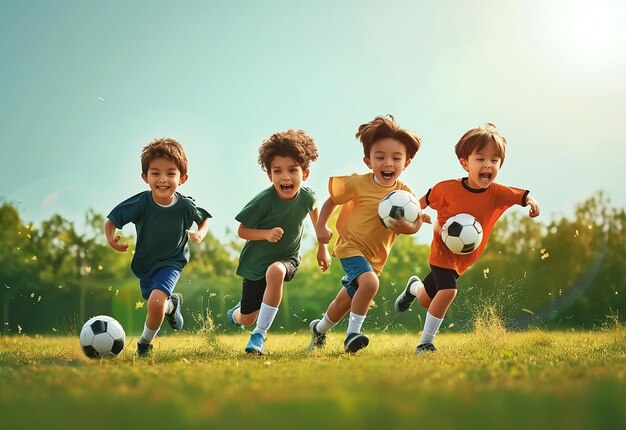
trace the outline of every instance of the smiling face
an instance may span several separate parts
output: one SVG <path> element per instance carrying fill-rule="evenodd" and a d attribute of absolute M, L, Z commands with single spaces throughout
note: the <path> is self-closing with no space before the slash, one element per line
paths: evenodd
<path fill-rule="evenodd" d="M 464 170 L 468 172 L 468 186 L 475 189 L 483 189 L 488 188 L 497 176 L 502 160 L 499 154 L 496 144 L 492 142 L 481 149 L 473 151 L 469 156 L 468 159 L 460 158 L 460 162 Z"/>
<path fill-rule="evenodd" d="M 304 169 L 291 157 L 275 156 L 272 160 L 268 171 L 268 175 L 278 195 L 281 200 L 290 200 L 296 197 L 302 182 L 308 178 L 309 173 L 309 169 Z"/>
<path fill-rule="evenodd" d="M 188 179 L 186 174 L 181 176 L 180 171 L 174 162 L 165 158 L 155 158 L 150 163 L 147 173 L 142 173 L 142 179 L 149 185 L 152 192 L 153 199 L 159 204 L 164 205 L 169 205 L 173 200 L 174 193 L 179 185 L 181 185 Z"/>
<path fill-rule="evenodd" d="M 384 138 L 373 143 L 371 148 L 369 157 L 364 157 L 364 162 L 372 171 L 376 180 L 379 184 L 387 187 L 394 185 L 396 181 L 404 170 L 409 165 L 411 160 L 407 158 L 406 147 L 399 141 L 393 138 Z"/>

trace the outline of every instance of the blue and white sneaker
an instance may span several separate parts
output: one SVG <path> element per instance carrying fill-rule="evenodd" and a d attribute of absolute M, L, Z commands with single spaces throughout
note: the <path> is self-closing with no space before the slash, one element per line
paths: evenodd
<path fill-rule="evenodd" d="M 319 349 L 324 347 L 326 343 L 326 333 L 321 333 L 317 331 L 317 324 L 322 320 L 318 319 L 312 320 L 309 326 L 311 333 L 312 338 L 309 346 L 309 350 L 312 351 L 316 349 Z"/>
<path fill-rule="evenodd" d="M 165 314 L 165 317 L 172 329 L 179 331 L 183 329 L 184 321 L 181 311 L 181 306 L 183 302 L 183 296 L 179 293 L 174 293 L 170 296 L 170 300 L 172 301 L 174 308 L 170 314 Z"/>
<path fill-rule="evenodd" d="M 233 308 L 229 309 L 226 313 L 226 318 L 229 324 L 233 325 L 234 326 L 241 327 L 241 324 L 237 323 L 234 319 L 234 312 L 241 307 L 241 302 L 240 300 Z"/>
<path fill-rule="evenodd" d="M 411 276 L 408 280 L 405 288 L 401 294 L 397 298 L 394 304 L 394 307 L 397 312 L 403 312 L 407 311 L 413 302 L 417 298 L 410 291 L 411 285 L 416 282 L 422 283 L 419 277 L 415 276 Z"/>
<path fill-rule="evenodd" d="M 248 343 L 245 348 L 245 352 L 249 354 L 263 355 L 264 351 L 264 344 L 265 338 L 262 334 L 257 332 L 252 334 Z"/>
<path fill-rule="evenodd" d="M 345 352 L 354 354 L 361 349 L 365 348 L 369 343 L 369 338 L 362 333 L 349 333 L 344 341 L 344 348 Z"/>

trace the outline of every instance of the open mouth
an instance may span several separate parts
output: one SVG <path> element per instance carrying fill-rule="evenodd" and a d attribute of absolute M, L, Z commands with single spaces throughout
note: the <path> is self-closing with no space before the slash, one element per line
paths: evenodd
<path fill-rule="evenodd" d="M 393 178 L 394 174 L 394 172 L 390 171 L 381 171 L 381 175 L 384 179 L 388 180 Z"/>
<path fill-rule="evenodd" d="M 287 193 L 291 192 L 294 188 L 293 184 L 281 184 L 280 187 L 282 191 Z"/>
<path fill-rule="evenodd" d="M 156 188 L 160 191 L 165 191 L 169 190 L 170 187 L 168 186 L 156 186 Z"/>
<path fill-rule="evenodd" d="M 492 175 L 491 173 L 481 173 L 479 176 L 479 178 L 480 182 L 484 183 L 488 183 L 491 179 Z"/>

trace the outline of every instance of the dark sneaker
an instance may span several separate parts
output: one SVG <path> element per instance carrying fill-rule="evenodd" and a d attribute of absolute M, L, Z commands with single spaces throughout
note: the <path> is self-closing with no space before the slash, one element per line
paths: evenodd
<path fill-rule="evenodd" d="M 434 353 L 437 349 L 435 347 L 432 343 L 425 343 L 423 344 L 419 344 L 416 348 L 415 354 L 417 355 L 421 355 L 429 351 Z"/>
<path fill-rule="evenodd" d="M 170 296 L 170 300 L 172 301 L 174 308 L 170 314 L 165 314 L 165 317 L 172 329 L 179 331 L 183 329 L 184 321 L 181 311 L 181 306 L 183 302 L 183 296 L 179 293 L 174 293 Z"/>
<path fill-rule="evenodd" d="M 153 344 L 146 344 L 137 342 L 137 350 L 136 352 L 137 356 L 142 357 L 146 356 L 150 354 L 153 348 Z"/>
<path fill-rule="evenodd" d="M 344 341 L 344 348 L 345 352 L 350 353 L 355 353 L 361 349 L 365 348 L 369 343 L 369 338 L 362 333 L 349 333 Z"/>
<path fill-rule="evenodd" d="M 263 355 L 264 349 L 264 345 L 265 337 L 260 333 L 252 333 L 249 341 L 245 348 L 245 352 L 249 354 Z"/>
<path fill-rule="evenodd" d="M 326 333 L 321 333 L 316 330 L 317 325 L 320 321 L 320 319 L 316 319 L 311 322 L 309 326 L 312 336 L 309 348 L 310 351 L 324 347 L 326 343 Z"/>
<path fill-rule="evenodd" d="M 229 324 L 236 326 L 241 327 L 241 324 L 237 323 L 234 319 L 233 315 L 235 311 L 241 307 L 241 302 L 240 300 L 233 308 L 229 309 L 226 313 L 226 318 Z"/>
<path fill-rule="evenodd" d="M 411 285 L 415 282 L 421 283 L 420 277 L 415 276 L 411 276 L 408 280 L 405 288 L 401 294 L 397 298 L 394 304 L 394 307 L 397 312 L 404 312 L 408 310 L 413 302 L 416 298 L 410 291 Z"/>

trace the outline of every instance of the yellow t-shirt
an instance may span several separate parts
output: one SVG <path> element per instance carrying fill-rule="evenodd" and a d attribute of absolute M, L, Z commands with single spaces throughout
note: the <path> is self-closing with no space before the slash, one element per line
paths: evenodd
<path fill-rule="evenodd" d="M 388 193 L 395 190 L 405 190 L 412 193 L 412 189 L 398 180 L 393 187 L 384 187 L 378 184 L 374 180 L 373 174 L 368 174 L 331 177 L 329 181 L 329 191 L 332 202 L 341 207 L 336 226 L 339 235 L 332 254 L 339 258 L 345 258 L 357 256 L 363 256 L 369 261 L 376 275 L 380 274 L 387 260 L 389 252 L 398 235 L 384 227 L 378 215 L 378 206 L 381 199 Z"/>

